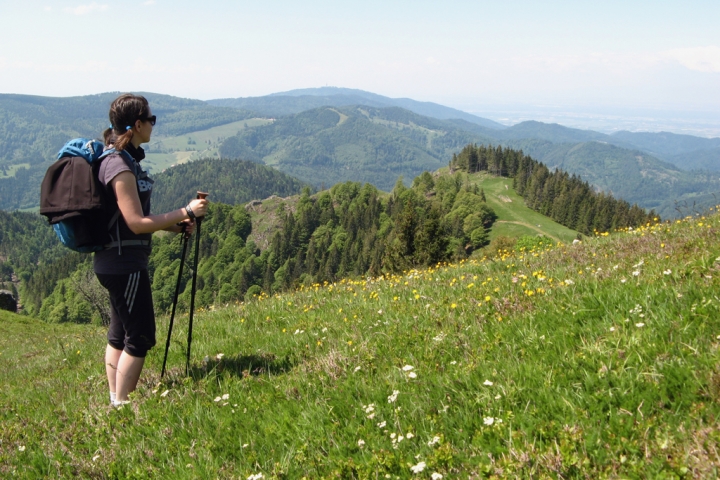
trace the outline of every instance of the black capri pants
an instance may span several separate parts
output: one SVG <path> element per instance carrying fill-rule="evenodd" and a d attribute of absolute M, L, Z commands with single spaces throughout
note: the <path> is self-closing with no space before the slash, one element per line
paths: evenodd
<path fill-rule="evenodd" d="M 145 357 L 148 350 L 156 344 L 156 330 L 151 288 L 148 271 L 146 269 L 130 274 L 96 274 L 99 281 L 109 292 L 111 307 L 111 318 L 108 333 L 108 344 L 118 350 L 122 350 L 134 357 Z"/>

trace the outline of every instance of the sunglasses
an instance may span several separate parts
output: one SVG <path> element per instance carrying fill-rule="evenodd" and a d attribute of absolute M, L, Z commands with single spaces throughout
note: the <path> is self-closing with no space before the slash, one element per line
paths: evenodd
<path fill-rule="evenodd" d="M 155 126 L 157 118 L 156 115 L 154 115 L 147 117 L 143 118 L 139 118 L 139 120 L 143 121 L 147 121 L 151 123 L 152 126 Z"/>

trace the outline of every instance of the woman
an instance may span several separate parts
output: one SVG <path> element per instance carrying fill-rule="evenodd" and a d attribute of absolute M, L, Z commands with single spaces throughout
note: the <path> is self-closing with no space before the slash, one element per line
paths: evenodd
<path fill-rule="evenodd" d="M 142 369 L 147 351 L 155 345 L 155 324 L 150 281 L 147 269 L 152 232 L 162 230 L 193 233 L 195 216 L 206 215 L 208 203 L 205 199 L 192 200 L 187 206 L 161 215 L 150 215 L 150 200 L 153 182 L 138 164 L 146 156 L 140 145 L 149 142 L 156 120 L 145 97 L 124 93 L 111 104 L 109 115 L 111 126 L 104 133 L 106 147 L 116 149 L 101 162 L 98 175 L 100 182 L 106 187 L 111 198 L 116 200 L 119 213 L 117 220 L 109 229 L 113 241 L 108 248 L 94 254 L 94 271 L 101 284 L 110 292 L 111 315 L 105 361 L 112 405 L 120 405 L 128 402 L 128 393 L 135 389 Z"/>

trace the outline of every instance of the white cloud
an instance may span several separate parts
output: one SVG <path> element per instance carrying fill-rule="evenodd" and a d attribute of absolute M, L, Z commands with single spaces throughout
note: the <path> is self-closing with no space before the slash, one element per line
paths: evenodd
<path fill-rule="evenodd" d="M 155 4 L 156 3 L 155 0 L 147 0 L 142 4 L 145 6 L 150 6 Z"/>
<path fill-rule="evenodd" d="M 81 5 L 74 7 L 65 9 L 66 12 L 71 13 L 75 15 L 86 15 L 91 13 L 105 11 L 110 7 L 106 4 L 100 5 L 94 2 L 86 5 Z"/>
<path fill-rule="evenodd" d="M 720 72 L 720 47 L 716 46 L 706 46 L 704 47 L 680 48 L 668 51 L 667 55 L 678 62 L 683 66 L 691 70 L 702 72 Z"/>

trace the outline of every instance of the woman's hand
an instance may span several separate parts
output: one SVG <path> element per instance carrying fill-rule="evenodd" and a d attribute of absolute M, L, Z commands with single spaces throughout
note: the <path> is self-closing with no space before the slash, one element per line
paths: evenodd
<path fill-rule="evenodd" d="M 184 232 L 187 236 L 189 236 L 193 234 L 195 229 L 195 221 L 190 219 L 187 219 L 180 222 L 179 226 L 180 230 L 180 234 Z"/>
<path fill-rule="evenodd" d="M 209 203 L 207 199 L 193 199 L 187 206 L 192 212 L 195 217 L 204 217 L 207 213 L 207 209 Z"/>

